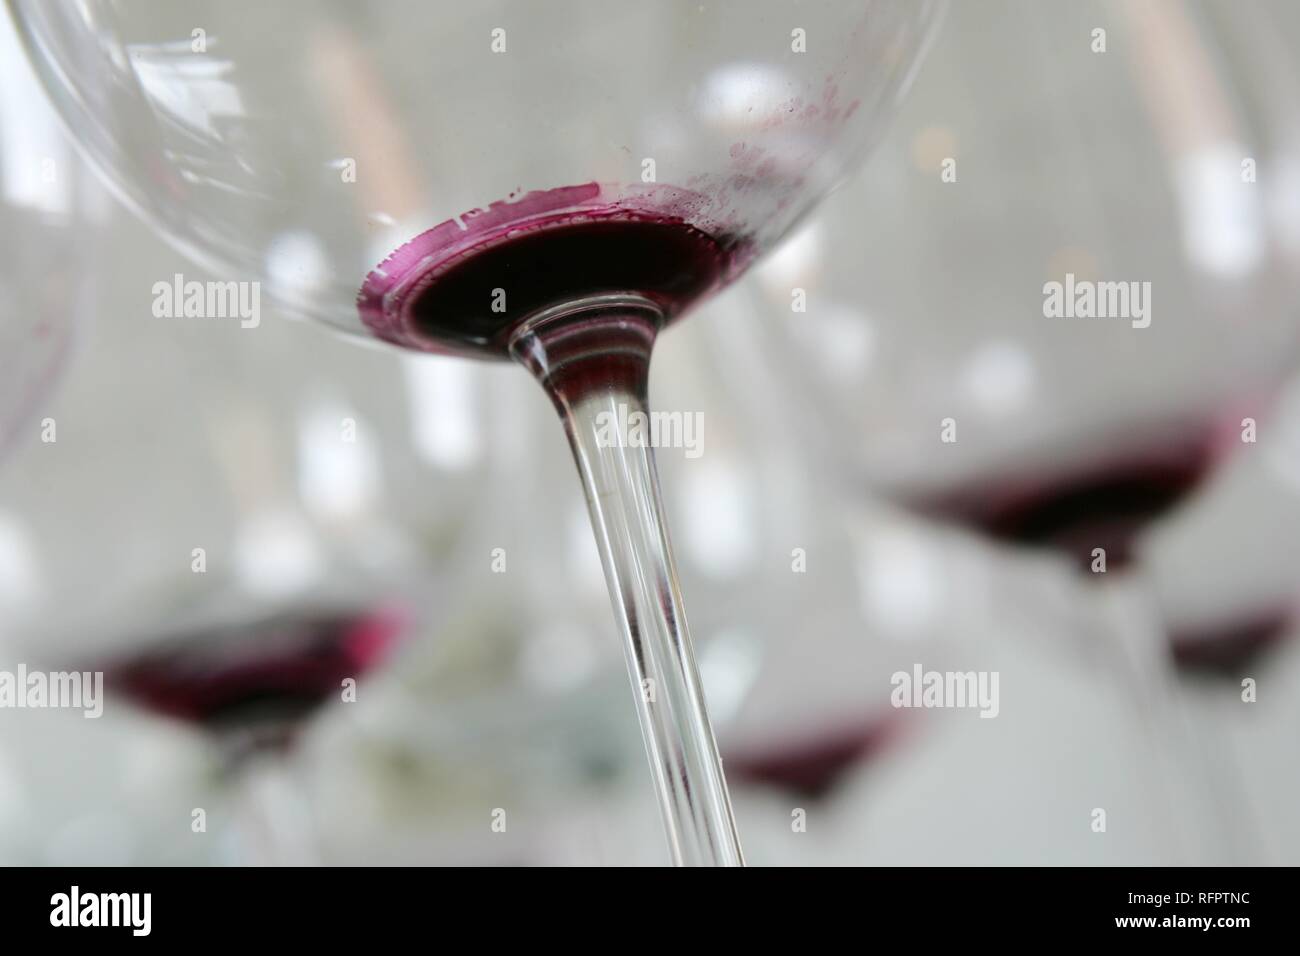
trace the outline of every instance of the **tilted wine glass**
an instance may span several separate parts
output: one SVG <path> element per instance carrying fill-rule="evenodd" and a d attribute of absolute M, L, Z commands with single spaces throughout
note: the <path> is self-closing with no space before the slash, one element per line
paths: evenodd
<path fill-rule="evenodd" d="M 260 283 L 287 311 L 415 349 L 520 361 L 538 378 L 561 413 L 582 480 L 627 659 L 674 862 L 695 864 L 743 862 L 692 655 L 650 448 L 615 437 L 601 424 L 645 412 L 647 361 L 660 328 L 743 271 L 838 181 L 874 141 L 917 65 L 939 5 L 931 0 L 865 0 L 794 9 L 782 2 L 615 4 L 570 0 L 542 5 L 382 3 L 347 8 L 298 0 L 278 4 L 183 2 L 166 7 L 99 0 L 68 7 L 11 0 L 51 94 L 85 147 L 125 200 L 218 277 Z"/>

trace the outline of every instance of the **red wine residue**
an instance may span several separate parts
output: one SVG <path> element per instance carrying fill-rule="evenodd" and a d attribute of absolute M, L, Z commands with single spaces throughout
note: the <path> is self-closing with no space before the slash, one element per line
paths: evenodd
<path fill-rule="evenodd" d="M 733 278 L 747 262 L 752 248 L 746 239 L 706 220 L 707 201 L 697 194 L 665 186 L 652 190 L 626 191 L 622 197 L 607 201 L 611 189 L 594 183 L 525 194 L 519 200 L 498 202 L 432 228 L 399 248 L 367 276 L 357 298 L 363 323 L 380 339 L 411 348 L 505 357 L 510 330 L 545 308 L 601 294 L 634 293 L 655 303 L 667 323 Z"/>
<path fill-rule="evenodd" d="M 319 613 L 275 617 L 238 626 L 222 627 L 176 637 L 104 668 L 106 684 L 126 694 L 140 704 L 163 715 L 190 721 L 213 730 L 241 730 L 253 725 L 275 728 L 277 739 L 283 738 L 333 694 L 341 694 L 343 678 L 359 678 L 387 656 L 403 628 L 401 616 L 387 610 L 356 613 Z"/>
<path fill-rule="evenodd" d="M 1296 615 L 1293 607 L 1273 607 L 1227 620 L 1205 622 L 1175 629 L 1169 638 L 1174 661 L 1180 668 L 1237 681 L 1284 641 L 1291 632 Z"/>
<path fill-rule="evenodd" d="M 829 795 L 852 768 L 877 757 L 896 743 L 906 729 L 892 715 L 856 725 L 827 730 L 823 733 L 754 750 L 726 753 L 726 766 L 729 777 L 781 788 L 809 799 L 820 799 Z"/>
<path fill-rule="evenodd" d="M 933 516 L 966 525 L 1000 541 L 1016 545 L 1051 548 L 1073 559 L 1082 570 L 1091 570 L 1094 548 L 1105 549 L 1108 570 L 1120 569 L 1132 561 L 1136 536 L 1149 524 L 1176 507 L 1202 480 L 1217 460 L 1218 448 L 1209 431 L 1184 441 L 1143 449 L 1129 449 L 1118 455 L 1067 470 L 1009 477 L 915 504 L 917 509 Z"/>

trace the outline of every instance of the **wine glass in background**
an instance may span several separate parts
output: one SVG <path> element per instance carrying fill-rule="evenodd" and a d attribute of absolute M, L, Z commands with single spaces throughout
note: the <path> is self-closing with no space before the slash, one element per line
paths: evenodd
<path fill-rule="evenodd" d="M 978 16 L 999 26 L 946 49 L 942 64 L 927 72 L 896 139 L 909 148 L 888 151 L 828 210 L 759 271 L 756 289 L 788 316 L 770 325 L 772 365 L 752 374 L 777 376 L 824 454 L 852 478 L 919 512 L 968 526 L 1000 542 L 1052 550 L 1101 582 L 1135 564 L 1146 527 L 1179 507 L 1226 458 L 1250 450 L 1297 358 L 1300 330 L 1295 300 L 1300 249 L 1286 212 L 1294 201 L 1295 129 L 1277 73 L 1289 69 L 1289 53 L 1269 39 L 1268 16 L 1236 18 L 1223 3 L 1155 3 L 1136 7 L 995 5 Z M 1120 314 L 1102 318 L 1051 314 L 1050 297 L 1089 294 L 1106 283 L 1124 287 Z M 876 237 L 870 259 L 845 257 L 838 236 L 864 230 Z M 794 286 L 806 294 L 807 313 L 789 311 Z M 1094 29 L 1105 30 L 1105 52 L 1095 51 Z M 919 281 L 937 271 L 944 281 Z"/>
<path fill-rule="evenodd" d="M 79 327 L 95 309 L 93 289 L 97 275 L 95 239 L 102 227 L 107 199 L 76 155 L 23 55 L 6 10 L 0 21 L 0 457 L 17 440 L 39 440 L 44 425 L 41 404 L 57 382 Z"/>
<path fill-rule="evenodd" d="M 63 9 L 14 0 L 29 48 L 57 106 L 121 195 L 171 240 L 222 279 L 258 281 L 293 313 L 418 350 L 515 359 L 537 376 L 563 418 L 584 485 L 675 863 L 739 864 L 741 852 L 691 652 L 650 450 L 635 440 L 609 440 L 608 421 L 643 414 L 650 349 L 660 328 L 738 275 L 789 230 L 860 158 L 882 129 L 918 64 L 938 4 L 882 0 L 793 10 L 779 3 L 617 7 L 581 1 L 523 9 L 502 2 L 455 9 L 399 2 L 349 10 L 315 4 L 177 4 L 166 10 L 99 2 Z"/>
<path fill-rule="evenodd" d="M 330 608 L 322 597 L 312 602 L 263 619 L 239 620 L 218 625 L 192 625 L 159 638 L 136 638 L 142 646 L 128 657 L 76 665 L 66 670 L 103 672 L 106 688 L 161 716 L 186 722 L 204 731 L 218 748 L 221 774 L 244 791 L 246 858 L 276 865 L 318 862 L 308 801 L 297 791 L 292 774 L 283 771 L 305 724 L 330 701 L 357 699 L 357 682 L 388 659 L 406 628 L 405 611 L 394 607 Z"/>
<path fill-rule="evenodd" d="M 1205 728 L 1181 729 L 1179 694 L 1166 670 L 1171 655 L 1190 666 L 1211 641 L 1238 649 L 1214 658 L 1236 680 L 1259 641 L 1258 610 L 1276 627 L 1271 607 L 1238 608 L 1240 621 L 1215 620 L 1212 635 L 1169 618 L 1170 563 L 1156 588 L 1147 554 L 1148 531 L 1201 505 L 1197 493 L 1225 462 L 1253 456 L 1272 426 L 1273 407 L 1297 359 L 1296 122 L 1291 108 L 1297 83 L 1287 37 L 1295 35 L 1295 11 L 1284 4 L 1263 5 L 1244 17 L 1229 4 L 1161 2 L 1146 4 L 995 4 L 955 11 L 889 145 L 832 206 L 757 271 L 754 289 L 776 320 L 765 325 L 764 360 L 744 364 L 753 397 L 790 421 L 851 483 L 1004 544 L 1028 546 L 1082 572 L 1075 630 L 1083 652 L 1113 664 L 1174 747 L 1205 749 Z M 1050 298 L 1124 287 L 1109 317 L 1057 312 Z M 995 599 L 1028 609 L 1038 602 L 1035 576 Z M 865 236 L 872 254 L 850 255 L 842 236 Z M 1229 577 L 1213 592 L 1224 609 L 1233 604 Z M 734 328 L 714 327 L 726 350 Z"/>
<path fill-rule="evenodd" d="M 397 666 L 413 690 L 479 682 L 484 665 L 458 647 L 470 643 L 488 659 L 509 659 L 497 631 L 453 626 L 472 615 L 480 511 L 473 503 L 491 464 L 490 450 L 465 438 L 492 406 L 492 375 L 457 376 L 458 362 L 432 382 L 424 362 L 315 335 L 266 315 L 257 330 L 197 318 L 158 318 L 150 312 L 154 274 L 186 265 L 135 220 L 119 215 L 107 222 L 95 306 L 115 321 L 92 324 L 48 413 L 58 424 L 58 442 L 19 442 L 0 474 L 0 516 L 7 562 L 0 597 L 0 653 L 8 669 L 104 669 L 107 679 L 103 720 L 6 719 L 0 753 L 21 768 L 10 776 L 20 813 L 0 805 L 0 841 L 8 858 L 45 862 L 285 862 L 329 858 L 349 821 L 320 825 L 322 798 L 312 773 L 340 737 L 356 738 L 353 756 L 382 751 L 394 730 L 381 719 Z M 477 725 L 462 702 L 434 696 L 410 713 L 475 732 Z M 212 841 L 190 835 L 190 807 L 206 807 Z M 441 416 L 428 411 L 430 390 L 443 399 Z M 359 682 L 351 700 L 343 679 Z"/>

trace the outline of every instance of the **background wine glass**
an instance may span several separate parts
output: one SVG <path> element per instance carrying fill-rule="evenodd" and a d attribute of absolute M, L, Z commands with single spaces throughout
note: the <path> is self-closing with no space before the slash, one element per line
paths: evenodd
<path fill-rule="evenodd" d="M 1226 459 L 1257 453 L 1247 419 L 1270 431 L 1273 405 L 1297 357 L 1297 249 L 1288 211 L 1294 202 L 1295 122 L 1288 105 L 1296 80 L 1282 37 L 1294 33 L 1293 13 L 1268 4 L 1246 18 L 1217 3 L 1039 6 L 1008 4 L 983 9 L 963 33 L 959 11 L 940 40 L 932 69 L 923 74 L 894 140 L 837 203 L 758 272 L 774 321 L 769 363 L 748 368 L 766 395 L 778 379 L 824 459 L 837 460 L 848 478 L 920 511 L 967 525 L 1004 543 L 1044 546 L 1083 570 L 1097 601 L 1080 627 L 1081 652 L 1108 657 L 1142 696 L 1163 684 L 1172 639 L 1177 660 L 1191 665 L 1217 637 L 1245 652 L 1257 647 L 1261 625 L 1285 630 L 1286 592 L 1277 606 L 1243 607 L 1222 586 L 1211 593 L 1244 618 L 1188 621 L 1184 606 L 1174 627 L 1170 561 L 1160 573 L 1160 607 L 1155 608 L 1143 535 L 1151 521 L 1171 516 Z M 1045 282 L 1065 283 L 1067 274 L 1084 281 L 1150 282 L 1151 326 L 1132 313 L 1107 319 L 1051 318 L 1044 313 Z M 1185 744 L 1206 739 L 1205 728 L 1177 729 L 1180 690 L 1168 686 L 1158 721 Z M 848 255 L 844 236 L 866 234 L 872 256 Z M 1236 681 L 1248 657 L 1214 657 Z M 790 312 L 795 288 L 807 296 L 807 313 Z M 1010 601 L 1033 601 L 1028 579 Z M 1094 548 L 1106 549 L 1106 575 L 1101 573 Z"/>
<path fill-rule="evenodd" d="M 104 661 L 78 662 L 61 670 L 103 673 L 110 696 L 130 701 L 161 716 L 191 724 L 207 733 L 219 751 L 222 771 L 244 794 L 246 858 L 263 863 L 304 865 L 318 861 L 309 805 L 296 791 L 291 774 L 281 772 L 311 718 L 334 701 L 355 702 L 365 690 L 358 684 L 393 655 L 410 626 L 404 607 L 332 607 L 321 595 L 299 607 L 287 608 L 268 618 L 234 618 L 216 624 L 190 622 L 176 633 L 137 638 L 142 646 L 128 656 Z"/>
<path fill-rule="evenodd" d="M 599 8 L 580 2 L 542 11 L 488 5 L 449 13 L 423 5 L 392 4 L 361 14 L 303 5 L 265 9 L 201 3 L 157 12 L 100 3 L 66 13 L 17 4 L 31 49 L 55 99 L 124 197 L 179 246 L 220 272 L 259 276 L 277 300 L 301 314 L 415 348 L 515 357 L 543 383 L 561 414 L 586 488 L 675 862 L 740 863 L 740 851 L 691 653 L 651 456 L 646 449 L 611 448 L 599 438 L 598 416 L 620 408 L 643 409 L 650 348 L 658 328 L 735 276 L 778 238 L 853 165 L 878 133 L 917 62 L 937 5 L 877 1 L 801 11 L 795 25 L 781 7 L 678 4 L 671 11 Z M 568 58 L 554 60 L 556 41 L 571 45 Z M 306 31 L 286 51 L 284 31 Z M 455 56 L 429 56 L 431 42 Z"/>
<path fill-rule="evenodd" d="M 95 309 L 105 320 L 85 327 L 86 341 L 69 359 L 68 382 L 39 412 L 57 422 L 57 442 L 41 442 L 39 417 L 0 470 L 0 553 L 5 583 L 0 592 L 0 668 L 52 669 L 101 667 L 109 673 L 104 719 L 63 722 L 50 710 L 27 722 L 7 708 L 2 750 L 19 752 L 14 788 L 38 827 L 5 829 L 7 858 L 39 862 L 305 862 L 322 854 L 318 794 L 307 790 L 319 728 L 370 727 L 374 681 L 359 658 L 351 666 L 361 681 L 354 717 L 338 686 L 322 687 L 321 671 L 303 665 L 295 635 L 267 627 L 279 619 L 400 613 L 407 618 L 401 637 L 420 635 L 436 654 L 455 642 L 441 625 L 466 611 L 456 596 L 474 562 L 466 552 L 488 459 L 463 439 L 489 395 L 487 384 L 448 373 L 431 385 L 445 405 L 436 421 L 428 414 L 429 368 L 328 336 L 309 336 L 269 315 L 255 330 L 232 320 L 155 317 L 151 308 L 153 283 L 187 266 L 133 219 L 105 210 L 104 241 L 78 259 L 82 279 L 94 279 Z M 161 670 L 196 709 L 217 690 L 228 705 L 254 693 L 285 698 L 321 695 L 318 707 L 292 716 L 306 748 L 264 748 L 289 722 L 261 720 L 254 700 L 218 733 L 193 709 L 176 722 L 126 673 L 130 664 Z M 193 807 L 206 808 L 212 840 L 188 836 Z M 398 646 L 379 663 L 420 670 Z M 94 779 L 100 798 L 87 802 L 77 784 Z M 41 289 L 46 275 L 34 272 L 20 281 Z M 101 756 L 69 770 L 88 751 Z M 204 690 L 204 673 L 224 682 Z"/>
<path fill-rule="evenodd" d="M 941 66 L 929 71 L 905 114 L 908 154 L 891 149 L 836 204 L 759 271 L 761 289 L 787 316 L 770 327 L 777 359 L 769 371 L 787 382 L 825 457 L 838 460 L 846 473 L 910 507 L 967 525 L 1003 542 L 1053 548 L 1088 572 L 1097 570 L 1093 548 L 1104 548 L 1110 575 L 1134 559 L 1143 527 L 1179 505 L 1227 456 L 1252 449 L 1246 419 L 1263 424 L 1298 357 L 1297 246 L 1285 218 L 1295 125 L 1262 78 L 1286 69 L 1282 50 L 1248 44 L 1270 17 L 1234 18 L 1219 4 L 1156 3 L 1135 11 L 1096 7 L 1038 11 L 1007 3 L 987 12 L 1002 25 L 980 42 L 953 43 Z M 1046 282 L 1064 283 L 1067 273 L 1079 281 L 1149 282 L 1151 326 L 1135 314 L 1110 318 L 1049 318 L 1044 314 Z M 840 235 L 866 230 L 877 253 L 866 261 L 845 255 Z M 789 312 L 790 293 L 796 285 L 808 294 L 807 314 Z M 1107 52 L 1093 52 L 1093 22 L 1106 26 Z M 929 233 L 905 227 L 917 217 L 946 225 Z M 924 269 L 942 269 L 944 282 L 916 282 Z M 955 181 L 943 178 L 950 159 Z"/>

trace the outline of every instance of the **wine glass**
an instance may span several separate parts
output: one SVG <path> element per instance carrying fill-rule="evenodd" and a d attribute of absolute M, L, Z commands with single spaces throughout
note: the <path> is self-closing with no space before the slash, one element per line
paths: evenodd
<path fill-rule="evenodd" d="M 1077 570 L 1081 648 L 1115 666 L 1171 740 L 1197 738 L 1178 727 L 1179 693 L 1167 667 L 1204 657 L 1208 635 L 1177 628 L 1153 603 L 1149 538 L 1183 509 L 1194 509 L 1223 464 L 1266 449 L 1277 395 L 1297 363 L 1300 315 L 1295 307 L 1300 249 L 1294 224 L 1298 132 L 1293 106 L 1298 85 L 1289 43 L 1297 27 L 1294 4 L 1261 4 L 1247 17 L 1225 2 L 990 4 L 958 10 L 884 147 L 867 170 L 779 253 L 758 268 L 753 288 L 774 320 L 763 325 L 767 362 L 747 365 L 752 395 L 795 408 L 801 435 L 853 485 L 978 533 L 1016 561 L 1033 552 Z M 1205 621 L 1238 651 L 1215 660 L 1238 680 L 1248 651 L 1260 644 L 1258 621 Z M 1083 293 L 1121 291 L 1118 309 L 1074 308 Z M 998 596 L 1013 607 L 1039 598 L 1027 576 L 1020 592 Z M 852 255 L 846 236 L 866 242 L 873 255 Z M 793 289 L 800 290 L 805 311 L 791 310 Z"/>
<path fill-rule="evenodd" d="M 693 660 L 649 442 L 629 422 L 647 423 L 646 374 L 653 341 L 662 327 L 731 280 L 786 233 L 859 159 L 876 138 L 915 71 L 939 6 L 928 0 L 873 0 L 795 9 L 778 2 L 608 6 L 585 0 L 526 7 L 502 2 L 452 6 L 391 2 L 354 9 L 316 4 L 180 3 L 165 9 L 99 1 L 66 8 L 12 0 L 30 51 L 59 109 L 120 195 L 174 242 L 225 282 L 257 283 L 288 311 L 409 348 L 518 361 L 538 378 L 562 417 L 584 488 L 625 653 L 674 863 L 741 864 L 740 847 Z"/>
<path fill-rule="evenodd" d="M 359 350 L 341 338 L 310 339 L 312 362 L 300 364 L 302 329 L 286 322 L 251 331 L 192 318 L 157 319 L 141 303 L 156 270 L 186 269 L 186 263 L 133 218 L 118 213 L 85 274 L 97 277 L 95 309 L 115 321 L 91 324 L 65 386 L 47 406 L 58 425 L 58 441 L 17 443 L 0 471 L 0 656 L 33 669 L 104 671 L 104 719 L 72 722 L 82 733 L 63 741 L 49 724 L 7 726 L 1 746 L 38 761 L 42 748 L 71 751 L 118 738 L 134 758 L 98 760 L 93 770 L 64 760 L 16 787 L 40 814 L 26 823 L 24 858 L 39 860 L 61 833 L 99 815 L 112 818 L 126 849 L 166 861 L 212 859 L 287 863 L 320 859 L 342 828 L 319 826 L 319 790 L 306 786 L 323 738 L 353 730 L 379 737 L 374 714 L 386 675 L 415 667 L 411 652 L 417 643 L 453 659 L 456 636 L 446 622 L 466 617 L 467 558 L 478 551 L 476 494 L 492 458 L 455 436 L 491 403 L 489 366 L 435 359 L 479 375 L 441 377 L 434 392 L 448 399 L 463 390 L 458 421 L 449 406 L 435 423 L 427 414 L 428 366 L 394 350 Z M 184 819 L 195 805 L 208 808 L 211 840 L 158 821 L 171 812 Z M 72 842 L 57 858 L 96 861 L 95 848 Z M 83 770 L 96 778 L 94 802 L 67 781 Z M 172 778 L 155 798 L 160 779 L 181 772 L 192 789 Z M 494 635 L 474 633 L 475 647 L 493 647 Z M 156 776 L 135 772 L 140 761 L 156 768 Z M 470 683 L 463 669 L 446 679 Z"/>
<path fill-rule="evenodd" d="M 1145 528 L 1180 505 L 1230 456 L 1252 448 L 1267 429 L 1275 398 L 1300 358 L 1300 313 L 1295 307 L 1300 246 L 1286 212 L 1295 182 L 1297 127 L 1284 84 L 1290 52 L 1260 39 L 1292 15 L 1285 4 L 1269 5 L 1263 18 L 1235 17 L 1223 3 L 1161 3 L 1113 8 L 1101 3 L 1036 9 L 997 3 L 977 17 L 998 26 L 977 35 L 953 28 L 939 65 L 925 73 L 887 150 L 810 227 L 759 269 L 755 291 L 786 318 L 763 325 L 771 367 L 749 371 L 787 386 L 775 399 L 803 408 L 807 434 L 850 480 L 924 513 L 972 528 L 1001 543 L 1041 548 L 1062 556 L 1096 579 L 1137 565 Z M 1125 315 L 1056 313 L 1050 299 L 1058 292 L 1076 298 L 1108 284 L 1136 292 Z M 866 233 L 876 252 L 865 260 L 848 255 L 839 237 Z M 943 269 L 944 282 L 918 283 L 915 262 Z M 790 290 L 805 292 L 807 312 L 790 312 Z M 1098 52 L 1093 29 L 1102 29 L 1108 46 Z"/>
<path fill-rule="evenodd" d="M 357 682 L 391 656 L 407 627 L 403 608 L 333 605 L 319 597 L 268 616 L 192 624 L 159 636 L 135 637 L 141 646 L 128 656 L 76 666 L 75 670 L 104 672 L 106 687 L 158 715 L 185 722 L 206 732 L 217 747 L 224 776 L 239 783 L 248 806 L 249 828 L 261 831 L 255 845 L 268 861 L 303 863 L 314 860 L 310 828 L 304 825 L 307 814 L 299 813 L 290 775 L 283 770 L 307 722 L 333 700 L 357 700 Z"/>

